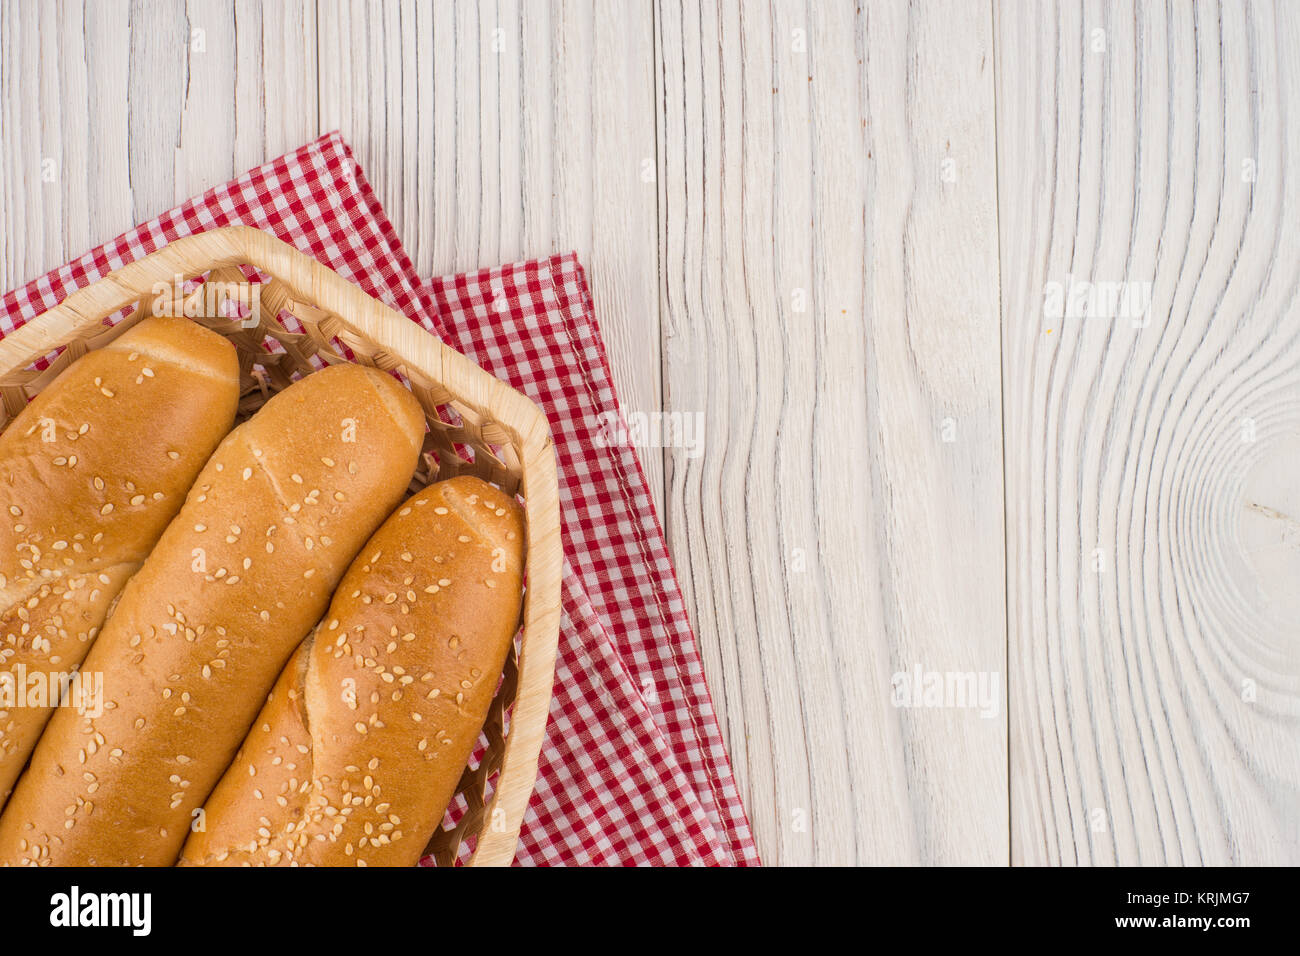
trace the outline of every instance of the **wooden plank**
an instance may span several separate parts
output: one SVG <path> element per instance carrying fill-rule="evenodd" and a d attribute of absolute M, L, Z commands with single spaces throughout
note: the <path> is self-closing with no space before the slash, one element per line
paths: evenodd
<path fill-rule="evenodd" d="M 158 139 L 156 153 L 168 155 L 173 167 L 170 180 L 163 174 L 144 191 L 137 189 L 137 217 L 141 221 L 315 138 L 318 132 L 315 48 L 315 4 L 302 0 L 286 3 L 255 0 L 188 0 L 178 15 L 177 27 L 160 32 L 190 38 L 179 47 L 182 81 L 173 92 L 142 68 L 138 85 L 132 89 L 133 143 Z M 174 42 L 160 56 L 176 57 Z M 132 154 L 154 152 L 137 146 Z M 173 96 L 179 96 L 179 109 L 173 106 Z"/>
<path fill-rule="evenodd" d="M 1001 680 L 1005 658 L 997 254 L 990 12 L 975 4 L 850 3 L 693 5 L 667 1 L 657 4 L 661 270 L 667 407 L 705 415 L 708 454 L 694 459 L 684 448 L 668 454 L 670 543 L 700 637 L 707 672 L 766 863 L 993 863 L 1007 860 L 1004 686 L 996 686 L 991 718 L 968 708 L 891 707 L 893 675 L 914 668 Z"/>
<path fill-rule="evenodd" d="M 19 3 L 0 6 L 0 288 L 11 289 L 85 251 L 103 237 L 102 221 L 129 221 L 130 202 L 127 143 L 128 7 L 124 1 L 92 5 Z"/>
<path fill-rule="evenodd" d="M 0 196 L 0 286 L 11 289 L 208 188 L 316 136 L 314 4 L 304 1 L 263 4 L 257 0 L 191 0 L 189 4 L 103 3 L 5 3 L 0 14 Z"/>
<path fill-rule="evenodd" d="M 1300 189 L 1300 132 L 1292 114 L 1300 96 L 1300 11 L 1293 5 L 1101 4 L 1049 6 L 1006 2 L 996 8 L 997 92 L 1004 338 L 1013 861 L 1026 864 L 1267 864 L 1300 862 L 1300 647 L 1295 584 L 1298 578 L 1296 453 L 1300 448 L 1300 313 L 1295 297 L 1300 238 L 1293 226 Z M 1137 296 L 1118 307 L 1105 297 L 1116 290 Z"/>
<path fill-rule="evenodd" d="M 655 154 L 652 9 L 634 2 L 507 0 L 492 4 L 459 0 L 440 4 L 321 4 L 319 57 L 321 129 L 342 129 L 421 275 L 447 274 L 576 249 L 586 269 L 620 400 L 629 413 L 659 413 L 661 404 L 655 183 L 641 174 Z M 658 506 L 663 507 L 662 459 L 658 449 L 643 449 L 642 460 Z"/>
<path fill-rule="evenodd" d="M 318 4 L 307 0 L 237 0 L 235 7 L 236 113 L 234 170 L 236 174 L 296 149 L 326 131 L 319 123 L 316 50 Z"/>

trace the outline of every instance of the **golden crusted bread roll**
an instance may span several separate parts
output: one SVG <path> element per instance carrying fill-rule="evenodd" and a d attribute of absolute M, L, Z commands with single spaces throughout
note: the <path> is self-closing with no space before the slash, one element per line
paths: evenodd
<path fill-rule="evenodd" d="M 325 620 L 290 660 L 233 762 L 205 805 L 205 830 L 191 833 L 182 855 L 182 865 L 414 866 L 444 816 L 485 720 L 520 618 L 524 529 L 522 511 L 509 495 L 472 477 L 460 477 L 429 486 L 408 501 L 375 534 L 344 577 Z"/>
<path fill-rule="evenodd" d="M 411 393 L 380 371 L 342 364 L 310 375 L 277 395 L 221 443 L 141 570 L 133 577 L 83 665 L 85 670 L 103 672 L 105 711 L 95 719 L 61 707 L 51 720 L 0 819 L 0 863 L 71 865 L 173 864 L 184 842 L 192 816 L 225 770 L 287 659 L 325 611 L 335 586 L 357 552 L 405 492 L 417 462 L 425 428 L 422 411 Z"/>
<path fill-rule="evenodd" d="M 79 667 L 125 582 L 135 573 L 180 507 L 198 472 L 234 423 L 239 395 L 239 371 L 236 350 L 225 338 L 184 318 L 145 318 L 108 345 L 82 356 L 33 399 L 0 436 L 0 806 L 4 805 L 72 673 Z M 70 702 L 96 708 L 94 683 L 76 681 Z"/>

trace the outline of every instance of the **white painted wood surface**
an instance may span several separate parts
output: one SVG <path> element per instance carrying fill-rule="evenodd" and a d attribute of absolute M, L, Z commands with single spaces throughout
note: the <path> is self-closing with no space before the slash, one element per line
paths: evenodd
<path fill-rule="evenodd" d="M 1299 487 L 1289 468 L 1300 448 L 1295 290 L 1300 26 L 1295 7 L 1073 3 L 736 2 L 563 0 L 66 2 L 0 3 L 0 287 L 10 289 L 211 185 L 335 128 L 343 130 L 422 275 L 445 273 L 576 248 L 586 266 L 625 410 L 704 411 L 709 452 L 643 451 L 760 849 L 767 863 L 1041 863 L 1300 861 Z M 1045 322 L 1044 288 L 1071 275 L 1096 281 L 1151 280 L 1153 321 L 1142 330 L 1097 320 Z M 996 711 L 892 707 L 892 676 L 911 669 L 997 678 Z"/>
<path fill-rule="evenodd" d="M 1295 227 L 1300 190 L 1300 11 L 1295 4 L 1213 4 L 1007 5 L 997 15 L 998 94 L 1011 690 L 1011 812 L 1014 863 L 1268 864 L 1300 862 L 1300 481 L 1300 309 L 1296 300 L 1300 237 Z M 1072 275 L 1076 281 L 1150 283 L 1150 313 L 1143 318 L 1054 316 L 1044 291 Z"/>
<path fill-rule="evenodd" d="M 1003 708 L 987 719 L 965 709 L 905 710 L 891 706 L 891 675 L 902 670 L 1005 673 L 991 24 L 985 12 L 969 3 L 909 9 L 904 5 L 736 5 L 659 8 L 661 289 L 666 397 L 672 408 L 705 409 L 710 452 L 693 460 L 680 450 L 669 454 L 669 536 L 698 629 L 760 845 L 769 860 L 805 863 L 1005 862 L 1007 855 L 1005 728 Z M 936 69 L 917 70 L 915 58 L 938 47 L 946 54 Z M 943 441 L 945 418 L 952 422 L 954 441 Z"/>

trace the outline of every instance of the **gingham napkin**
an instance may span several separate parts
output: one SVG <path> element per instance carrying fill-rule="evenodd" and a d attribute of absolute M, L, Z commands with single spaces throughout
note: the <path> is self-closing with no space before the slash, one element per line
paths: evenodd
<path fill-rule="evenodd" d="M 758 864 L 758 857 L 707 690 L 697 649 L 639 461 L 631 448 L 598 440 L 608 416 L 620 414 L 583 270 L 572 254 L 421 283 L 349 149 L 336 132 L 200 196 L 0 299 L 0 338 L 62 300 L 70 292 L 182 235 L 240 223 L 269 231 L 317 259 L 440 337 L 537 402 L 550 419 L 558 456 L 566 557 L 560 647 L 548 732 L 542 749 L 537 786 L 522 828 L 518 864 Z"/>

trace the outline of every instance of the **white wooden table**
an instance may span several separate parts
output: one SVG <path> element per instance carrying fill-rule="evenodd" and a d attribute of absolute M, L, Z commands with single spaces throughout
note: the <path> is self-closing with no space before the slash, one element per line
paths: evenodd
<path fill-rule="evenodd" d="M 0 3 L 0 288 L 9 289 L 212 185 L 337 127 L 349 141 L 424 276 L 577 248 L 587 269 L 625 410 L 703 412 L 708 452 L 643 451 L 761 851 L 768 863 L 1300 863 L 1300 139 L 1300 4 L 833 0 L 357 3 L 200 0 Z M 991 715 L 941 694 L 942 707 L 895 707 L 913 672 L 964 675 L 993 695 Z M 1090 316 L 1085 282 L 1134 294 L 1147 309 Z"/>

